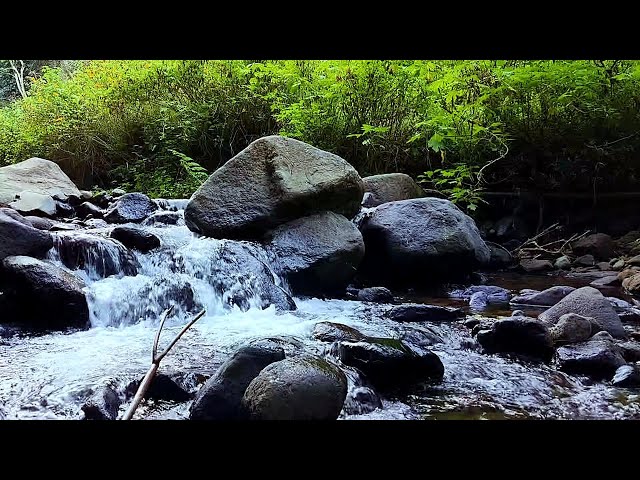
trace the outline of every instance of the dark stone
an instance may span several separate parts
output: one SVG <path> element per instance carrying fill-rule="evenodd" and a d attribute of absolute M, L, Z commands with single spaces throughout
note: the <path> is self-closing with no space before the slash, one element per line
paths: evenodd
<path fill-rule="evenodd" d="M 463 318 L 464 314 L 462 310 L 458 308 L 421 304 L 404 304 L 391 307 L 384 315 L 391 320 L 399 322 L 445 322 L 454 321 Z"/>
<path fill-rule="evenodd" d="M 171 211 L 159 211 L 154 213 L 145 219 L 142 223 L 143 226 L 170 225 L 184 225 L 184 221 L 182 216 L 180 213 Z"/>
<path fill-rule="evenodd" d="M 416 346 L 422 348 L 431 346 L 440 343 L 444 343 L 444 339 L 438 334 L 429 328 L 427 327 L 404 327 L 400 332 L 400 339 L 405 345 L 412 346 Z"/>
<path fill-rule="evenodd" d="M 326 342 L 343 341 L 341 340 L 354 341 L 358 341 L 363 339 L 366 337 L 356 329 L 343 324 L 328 322 L 318 322 L 314 328 L 313 334 L 312 334 L 315 339 Z"/>
<path fill-rule="evenodd" d="M 32 227 L 30 223 L 16 212 L 4 208 L 0 210 L 0 261 L 7 257 L 17 255 L 29 255 L 39 257 L 44 256 L 49 249 L 53 247 L 53 241 L 50 234 Z"/>
<path fill-rule="evenodd" d="M 130 193 L 122 196 L 115 203 L 104 215 L 104 219 L 111 223 L 137 223 L 141 222 L 158 209 L 158 205 L 147 196 L 140 193 Z"/>
<path fill-rule="evenodd" d="M 626 361 L 631 363 L 636 362 L 640 362 L 640 343 L 632 341 L 622 342 L 616 344 L 620 349 L 622 355 Z"/>
<path fill-rule="evenodd" d="M 285 353 L 285 357 L 292 357 L 297 356 L 303 353 L 305 347 L 303 343 L 295 337 L 286 335 L 279 336 L 267 337 L 252 340 L 247 345 L 251 347 L 274 350 L 282 349 Z"/>
<path fill-rule="evenodd" d="M 113 197 L 107 193 L 105 192 L 100 192 L 92 197 L 91 199 L 92 203 L 98 206 L 103 209 L 109 207 L 110 203 L 113 201 Z"/>
<path fill-rule="evenodd" d="M 600 332 L 586 342 L 563 346 L 557 349 L 556 354 L 556 359 L 559 369 L 567 373 L 585 375 L 598 379 L 607 379 L 612 377 L 618 368 L 626 363 L 619 349 L 614 343 L 610 336 L 604 332 Z"/>
<path fill-rule="evenodd" d="M 533 273 L 545 271 L 553 269 L 553 264 L 549 260 L 531 259 L 522 259 L 519 264 L 524 271 L 528 273 Z"/>
<path fill-rule="evenodd" d="M 184 402 L 191 399 L 191 395 L 183 386 L 178 384 L 175 379 L 165 374 L 156 374 L 144 396 L 145 399 L 160 400 L 178 402 Z"/>
<path fill-rule="evenodd" d="M 433 282 L 440 282 L 446 279 L 462 277 L 478 266 L 488 264 L 490 257 L 490 253 L 473 220 L 452 203 L 447 200 L 432 198 L 421 198 L 387 203 L 378 207 L 368 216 L 362 219 L 360 226 L 366 247 L 364 260 L 361 269 L 365 275 L 379 282 L 389 284 L 406 284 L 418 279 L 422 282 L 428 279 Z"/>
<path fill-rule="evenodd" d="M 349 391 L 345 400 L 343 408 L 344 413 L 348 415 L 360 415 L 372 412 L 377 409 L 382 409 L 383 407 L 380 397 L 369 387 L 358 386 Z"/>
<path fill-rule="evenodd" d="M 612 384 L 617 387 L 628 388 L 635 388 L 640 387 L 640 370 L 636 366 L 628 365 L 621 365 L 616 371 L 614 375 L 612 380 Z"/>
<path fill-rule="evenodd" d="M 579 257 L 574 260 L 573 265 L 584 266 L 594 266 L 595 262 L 594 256 L 589 254 L 587 255 L 583 255 Z"/>
<path fill-rule="evenodd" d="M 61 218 L 68 218 L 73 217 L 77 214 L 74 208 L 66 202 L 58 200 L 55 200 L 56 209 L 55 216 Z"/>
<path fill-rule="evenodd" d="M 393 295 L 390 290 L 384 287 L 370 287 L 368 288 L 364 288 L 358 291 L 357 296 L 357 300 L 362 301 L 368 302 L 383 303 L 393 303 L 394 299 Z"/>
<path fill-rule="evenodd" d="M 487 353 L 511 353 L 548 361 L 553 357 L 553 343 L 547 327 L 543 323 L 533 319 L 524 317 L 510 317 L 493 322 L 490 329 L 482 330 L 477 333 L 476 339 Z"/>
<path fill-rule="evenodd" d="M 56 266 L 30 257 L 22 256 L 12 256 L 4 259 L 2 263 L 6 287 L 4 292 L 7 297 L 7 302 L 13 306 L 14 314 L 7 317 L 37 328 L 54 329 L 72 327 L 89 328 L 89 311 L 86 298 L 83 289 L 86 285 L 80 279 Z"/>
<path fill-rule="evenodd" d="M 260 420 L 336 420 L 341 411 L 347 394 L 347 380 L 345 374 L 336 366 L 319 357 L 298 356 L 273 363 L 262 370 L 251 382 L 245 391 L 242 403 L 249 413 L 251 419 Z"/>
<path fill-rule="evenodd" d="M 553 306 L 576 289 L 574 287 L 566 286 L 554 286 L 542 291 L 528 290 L 522 292 L 511 300 L 511 304 L 537 305 L 542 306 Z"/>
<path fill-rule="evenodd" d="M 362 372 L 375 388 L 383 392 L 389 392 L 406 388 L 419 382 L 442 379 L 444 372 L 444 367 L 438 356 L 430 351 L 420 354 L 411 349 L 400 340 L 388 338 L 370 338 L 366 341 L 354 342 L 340 342 L 338 352 L 340 360 L 346 365 L 356 368 Z"/>
<path fill-rule="evenodd" d="M 45 231 L 53 230 L 55 223 L 51 220 L 46 218 L 33 216 L 27 216 L 23 218 L 25 218 L 34 228 Z"/>
<path fill-rule="evenodd" d="M 332 212 L 325 212 L 297 219 L 280 226 L 269 234 L 269 247 L 276 256 L 281 269 L 293 291 L 303 294 L 313 294 L 325 292 L 339 292 L 344 290 L 353 277 L 364 255 L 364 245 L 361 234 L 355 225 L 343 216 Z"/>
<path fill-rule="evenodd" d="M 118 410 L 121 404 L 121 400 L 118 394 L 112 386 L 104 386 L 96 390 L 86 402 L 82 405 L 81 409 L 84 413 L 84 420 L 116 420 L 118 414 Z"/>
<path fill-rule="evenodd" d="M 510 253 L 504 248 L 494 245 L 490 243 L 487 243 L 490 253 L 490 258 L 488 266 L 494 268 L 498 269 L 506 267 L 513 263 L 513 259 Z"/>
<path fill-rule="evenodd" d="M 609 260 L 614 254 L 614 242 L 610 236 L 602 233 L 596 233 L 585 237 L 572 244 L 572 250 L 578 255 L 591 255 L 600 260 Z"/>
<path fill-rule="evenodd" d="M 408 175 L 401 173 L 390 173 L 365 177 L 362 179 L 365 192 L 371 194 L 363 198 L 362 205 L 366 207 L 374 207 L 389 202 L 424 197 L 424 190 Z"/>
<path fill-rule="evenodd" d="M 104 211 L 99 207 L 89 202 L 84 202 L 76 207 L 76 211 L 77 215 L 81 218 L 87 218 L 90 214 L 93 218 L 102 219 L 104 215 Z"/>
<path fill-rule="evenodd" d="M 321 150 L 295 139 L 278 136 L 267 136 L 256 140 L 217 170 L 208 179 L 193 195 L 185 210 L 185 220 L 188 227 L 197 233 L 216 238 L 255 239 L 264 235 L 267 231 L 292 220 L 324 211 L 331 211 L 351 218 L 358 213 L 364 192 L 362 180 L 355 169 L 339 156 Z"/>
<path fill-rule="evenodd" d="M 160 246 L 160 239 L 151 233 L 144 230 L 142 228 L 130 226 L 117 226 L 112 231 L 110 235 L 113 238 L 119 241 L 129 249 L 135 249 L 142 252 L 148 252 Z"/>

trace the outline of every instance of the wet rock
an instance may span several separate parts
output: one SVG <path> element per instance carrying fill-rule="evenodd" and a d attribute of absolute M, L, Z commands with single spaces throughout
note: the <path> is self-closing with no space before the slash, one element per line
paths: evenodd
<path fill-rule="evenodd" d="M 551 327 L 549 330 L 552 338 L 555 343 L 578 343 L 588 340 L 594 332 L 592 326 L 596 320 L 579 315 L 571 313 L 561 316 L 555 326 Z"/>
<path fill-rule="evenodd" d="M 595 288 L 587 286 L 577 289 L 570 293 L 556 304 L 544 312 L 539 315 L 539 319 L 549 325 L 553 325 L 557 323 L 561 316 L 567 313 L 575 313 L 587 317 L 592 317 L 601 327 L 615 337 L 625 337 L 626 333 L 618 316 L 610 302 Z"/>
<path fill-rule="evenodd" d="M 514 310 L 511 315 L 512 317 L 516 317 L 521 316 L 519 317 L 524 317 L 526 316 L 524 312 L 521 310 Z"/>
<path fill-rule="evenodd" d="M 636 308 L 630 308 L 622 311 L 618 314 L 621 321 L 624 322 L 640 322 L 640 309 Z"/>
<path fill-rule="evenodd" d="M 633 305 L 621 299 L 614 297 L 604 297 L 611 303 L 613 307 L 620 310 L 624 310 L 628 309 L 633 308 Z"/>
<path fill-rule="evenodd" d="M 423 348 L 445 342 L 441 336 L 431 329 L 427 327 L 404 327 L 399 333 L 400 339 L 406 346 L 415 346 Z M 356 341 L 359 339 L 355 339 L 351 341 Z"/>
<path fill-rule="evenodd" d="M 419 354 L 410 348 L 400 340 L 388 338 L 370 338 L 366 341 L 356 342 L 340 342 L 338 352 L 340 360 L 346 365 L 356 368 L 362 372 L 375 388 L 383 392 L 389 392 L 405 388 L 420 382 L 443 379 L 444 367 L 439 357 L 432 352 L 428 351 L 423 354 Z"/>
<path fill-rule="evenodd" d="M 256 140 L 217 170 L 208 179 L 193 195 L 185 210 L 185 220 L 188 227 L 195 232 L 215 238 L 250 239 L 259 238 L 269 230 L 289 221 L 323 211 L 331 211 L 351 218 L 358 213 L 364 192 L 362 180 L 355 169 L 340 157 L 297 140 L 273 135 Z"/>
<path fill-rule="evenodd" d="M 267 366 L 285 358 L 284 351 L 280 347 L 268 348 L 259 348 L 255 346 L 246 346 L 241 348 L 219 368 L 217 372 L 202 386 L 190 408 L 189 419 L 194 420 L 236 420 L 245 419 L 249 416 L 242 404 L 242 398 L 250 382 Z"/>
<path fill-rule="evenodd" d="M 355 225 L 343 216 L 332 212 L 321 213 L 297 219 L 282 225 L 269 234 L 269 247 L 278 259 L 282 271 L 294 291 L 303 294 L 311 294 L 343 291 L 352 279 L 363 257 L 365 249 L 361 234 Z"/>
<path fill-rule="evenodd" d="M 634 266 L 640 266 L 640 255 L 636 255 L 628 260 L 627 261 L 626 263 L 629 265 Z"/>
<path fill-rule="evenodd" d="M 76 212 L 74 208 L 66 202 L 61 201 L 59 200 L 55 200 L 56 208 L 55 216 L 59 218 L 70 218 L 75 216 Z"/>
<path fill-rule="evenodd" d="M 592 266 L 595 264 L 595 260 L 593 255 L 587 254 L 589 255 L 583 255 L 579 257 L 574 260 L 573 265 L 584 266 Z"/>
<path fill-rule="evenodd" d="M 565 270 L 569 269 L 571 266 L 571 261 L 569 257 L 565 255 L 563 255 L 555 260 L 554 265 L 555 269 Z"/>
<path fill-rule="evenodd" d="M 343 372 L 334 365 L 319 357 L 300 356 L 272 363 L 261 371 L 251 382 L 244 393 L 242 404 L 248 410 L 250 418 L 256 420 L 336 420 L 341 411 L 347 394 L 347 379 Z"/>
<path fill-rule="evenodd" d="M 453 321 L 464 318 L 464 314 L 461 309 L 457 308 L 422 304 L 404 304 L 391 307 L 385 312 L 385 316 L 391 320 L 398 322 L 446 322 Z"/>
<path fill-rule="evenodd" d="M 613 386 L 625 388 L 631 388 L 640 387 L 640 370 L 638 367 L 631 365 L 621 365 L 616 371 L 611 381 Z"/>
<path fill-rule="evenodd" d="M 363 206 L 368 207 L 374 207 L 389 202 L 424 197 L 424 190 L 408 175 L 401 173 L 390 173 L 365 177 L 362 179 L 365 193 L 371 193 L 363 201 Z"/>
<path fill-rule="evenodd" d="M 50 234 L 32 227 L 28 220 L 24 219 L 21 215 L 16 212 L 8 213 L 9 209 L 0 209 L 0 261 L 8 256 L 19 255 L 29 255 L 42 258 L 53 245 L 53 241 Z"/>
<path fill-rule="evenodd" d="M 56 163 L 36 157 L 18 163 L 0 168 L 0 204 L 7 204 L 13 201 L 20 192 L 27 191 L 49 196 L 61 200 L 66 200 L 70 194 L 80 196 L 80 191 Z"/>
<path fill-rule="evenodd" d="M 154 200 L 162 210 L 173 212 L 177 212 L 180 210 L 184 210 L 189 203 L 190 199 L 168 199 L 156 198 Z"/>
<path fill-rule="evenodd" d="M 372 412 L 377 409 L 382 409 L 383 407 L 380 397 L 369 387 L 359 386 L 348 392 L 343 408 L 344 413 L 348 415 L 360 415 Z"/>
<path fill-rule="evenodd" d="M 384 287 L 371 287 L 367 288 L 364 288 L 358 291 L 357 296 L 357 300 L 365 302 L 386 303 L 393 303 L 394 299 L 393 295 L 390 290 Z"/>
<path fill-rule="evenodd" d="M 489 266 L 493 268 L 503 268 L 510 265 L 514 261 L 511 255 L 506 249 L 488 242 L 487 243 L 490 253 Z"/>
<path fill-rule="evenodd" d="M 590 255 L 601 260 L 608 260 L 614 255 L 614 244 L 612 238 L 608 235 L 601 233 L 597 233 L 586 236 L 572 244 L 572 250 L 578 255 Z"/>
<path fill-rule="evenodd" d="M 542 291 L 530 290 L 524 290 L 520 292 L 520 294 L 512 299 L 510 303 L 517 305 L 528 305 L 553 306 L 576 289 L 574 287 L 566 286 L 554 286 Z"/>
<path fill-rule="evenodd" d="M 33 216 L 26 216 L 25 219 L 35 228 L 39 230 L 48 231 L 52 230 L 56 224 L 51 220 L 46 218 Z"/>
<path fill-rule="evenodd" d="M 611 378 L 617 369 L 626 363 L 619 350 L 609 335 L 601 335 L 605 332 L 600 332 L 586 342 L 563 346 L 557 349 L 555 357 L 560 370 L 571 374 L 577 374 L 590 376 L 597 379 L 602 379 Z"/>
<path fill-rule="evenodd" d="M 92 203 L 88 202 L 84 202 L 76 207 L 76 211 L 77 215 L 81 218 L 85 218 L 90 215 L 94 218 L 102 219 L 104 215 L 104 211 L 99 207 L 98 207 Z"/>
<path fill-rule="evenodd" d="M 529 259 L 522 259 L 519 264 L 524 271 L 528 273 L 533 273 L 545 271 L 553 269 L 553 266 L 549 260 Z"/>
<path fill-rule="evenodd" d="M 621 353 L 623 357 L 626 361 L 631 363 L 640 361 L 640 343 L 633 341 L 629 341 L 625 342 L 620 342 L 616 344 L 620 349 Z"/>
<path fill-rule="evenodd" d="M 628 293 L 635 294 L 640 293 L 640 272 L 633 275 L 625 278 L 622 282 L 622 286 Z"/>
<path fill-rule="evenodd" d="M 151 233 L 146 231 L 142 228 L 130 226 L 118 226 L 113 229 L 110 235 L 113 238 L 119 241 L 128 248 L 137 250 L 143 252 L 143 253 L 148 252 L 160 246 L 160 239 Z"/>
<path fill-rule="evenodd" d="M 85 403 L 81 407 L 81 409 L 84 413 L 84 420 L 116 420 L 119 408 L 122 402 L 118 394 L 112 386 L 105 386 L 97 389 Z"/>
<path fill-rule="evenodd" d="M 463 290 L 454 290 L 449 293 L 449 296 L 453 298 L 468 299 L 470 300 L 473 295 L 477 293 L 485 293 L 487 296 L 487 303 L 509 303 L 510 294 L 509 290 L 501 287 L 488 285 L 478 285 L 469 287 Z"/>
<path fill-rule="evenodd" d="M 54 329 L 72 327 L 88 328 L 89 319 L 89 311 L 86 298 L 83 289 L 86 285 L 80 279 L 56 266 L 27 256 L 11 256 L 4 259 L 2 263 L 3 274 L 6 285 L 5 294 L 7 298 L 7 303 L 13 306 L 9 311 L 13 310 L 14 314 L 9 313 L 8 317 L 37 328 Z"/>
<path fill-rule="evenodd" d="M 366 337 L 356 329 L 343 324 L 328 322 L 319 322 L 314 326 L 314 330 L 312 335 L 315 339 L 326 342 L 343 341 L 341 340 L 352 341 L 358 341 L 363 339 Z"/>
<path fill-rule="evenodd" d="M 144 194 L 138 193 L 130 193 L 121 196 L 111 208 L 104 214 L 104 219 L 111 223 L 137 223 L 141 222 L 158 209 L 157 204 Z"/>
<path fill-rule="evenodd" d="M 281 349 L 285 352 L 285 357 L 294 357 L 303 353 L 305 348 L 304 344 L 298 339 L 292 336 L 286 335 L 267 337 L 251 340 L 247 346 L 265 349 L 277 350 Z"/>
<path fill-rule="evenodd" d="M 180 213 L 171 211 L 159 211 L 154 213 L 145 219 L 142 223 L 143 226 L 172 225 L 184 225 L 184 221 L 182 216 Z"/>
<path fill-rule="evenodd" d="M 465 320 L 463 323 L 464 326 L 470 329 L 472 329 L 481 323 L 481 320 L 477 318 L 473 318 L 473 317 Z"/>
<path fill-rule="evenodd" d="M 114 198 L 109 194 L 105 192 L 101 192 L 94 195 L 91 199 L 91 203 L 96 205 L 103 209 L 109 207 Z"/>
<path fill-rule="evenodd" d="M 108 224 L 105 220 L 101 219 L 88 219 L 83 222 L 83 224 L 86 228 L 93 229 L 104 228 L 108 226 Z"/>
<path fill-rule="evenodd" d="M 422 198 L 386 203 L 376 208 L 360 225 L 365 244 L 365 257 L 361 269 L 364 274 L 385 283 L 408 283 L 418 279 L 422 282 L 426 280 L 425 272 L 428 272 L 428 277 L 437 282 L 450 278 L 461 277 L 475 268 L 488 263 L 490 258 L 489 249 L 482 239 L 473 220 L 448 200 L 433 198 Z"/>
<path fill-rule="evenodd" d="M 614 285 L 618 284 L 618 280 L 617 275 L 611 275 L 613 276 L 602 277 L 604 278 L 597 279 L 591 282 L 590 285 L 597 288 L 598 287 L 602 287 Z"/>
<path fill-rule="evenodd" d="M 477 333 L 476 339 L 487 353 L 511 353 L 548 361 L 553 357 L 553 341 L 547 327 L 542 322 L 526 317 L 510 317 L 493 322 L 490 328 Z"/>
<path fill-rule="evenodd" d="M 94 279 L 104 278 L 108 276 L 120 274 L 132 276 L 137 275 L 137 261 L 134 255 L 119 243 L 109 239 L 89 234 L 60 234 L 53 237 L 62 263 L 71 270 L 82 269 L 86 270 L 89 276 Z"/>
<path fill-rule="evenodd" d="M 160 400 L 178 402 L 184 402 L 190 400 L 191 396 L 188 390 L 178 383 L 175 379 L 168 375 L 164 374 L 156 374 L 144 397 L 146 399 Z"/>
<path fill-rule="evenodd" d="M 51 217 L 56 214 L 56 203 L 51 196 L 28 191 L 23 191 L 16 194 L 16 200 L 10 203 L 9 206 L 23 215 L 46 216 Z"/>

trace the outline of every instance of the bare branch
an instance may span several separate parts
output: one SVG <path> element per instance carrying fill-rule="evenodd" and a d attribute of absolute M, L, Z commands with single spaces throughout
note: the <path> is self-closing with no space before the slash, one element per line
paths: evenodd
<path fill-rule="evenodd" d="M 173 310 L 174 306 L 172 304 L 168 309 L 164 311 L 161 320 L 160 324 L 155 337 L 153 346 L 152 351 L 152 363 L 155 363 L 157 354 L 157 349 L 160 336 L 162 330 L 166 320 Z"/>
<path fill-rule="evenodd" d="M 206 311 L 204 309 L 194 317 L 194 319 L 189 322 L 177 335 L 167 348 L 156 358 L 158 363 L 162 360 L 175 344 L 191 326 L 197 322 L 201 318 L 205 315 Z"/>

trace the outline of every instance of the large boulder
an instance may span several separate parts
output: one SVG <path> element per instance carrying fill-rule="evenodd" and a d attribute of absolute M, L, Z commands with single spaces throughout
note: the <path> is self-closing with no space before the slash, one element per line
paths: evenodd
<path fill-rule="evenodd" d="M 269 247 L 276 256 L 282 272 L 295 292 L 306 294 L 343 291 L 353 277 L 365 253 L 365 248 L 361 234 L 355 225 L 342 215 L 331 212 L 325 212 L 294 220 L 275 229 L 269 236 L 270 242 Z"/>
<path fill-rule="evenodd" d="M 420 198 L 386 203 L 378 207 L 368 216 L 363 219 L 360 225 L 366 248 L 362 271 L 367 275 L 389 283 L 406 283 L 418 278 L 422 281 L 439 281 L 445 278 L 460 276 L 469 272 L 477 266 L 488 263 L 490 258 L 489 249 L 482 239 L 474 221 L 450 201 L 436 198 Z"/>
<path fill-rule="evenodd" d="M 553 357 L 553 341 L 546 325 L 537 320 L 521 316 L 502 319 L 493 323 L 489 329 L 481 330 L 477 333 L 477 340 L 487 353 L 511 353 L 548 361 Z"/>
<path fill-rule="evenodd" d="M 542 291 L 529 290 L 521 291 L 519 296 L 514 297 L 511 301 L 512 304 L 521 305 L 553 306 L 569 294 L 575 290 L 575 288 L 570 286 L 554 286 Z"/>
<path fill-rule="evenodd" d="M 586 236 L 572 244 L 572 250 L 578 255 L 593 255 L 596 259 L 603 260 L 609 260 L 614 254 L 614 244 L 613 240 L 609 235 L 601 233 L 597 233 Z"/>
<path fill-rule="evenodd" d="M 39 158 L 31 158 L 22 162 L 0 168 L 0 204 L 10 204 L 20 192 L 27 191 L 49 196 L 61 200 L 67 200 L 70 195 L 81 196 L 80 192 L 76 186 L 55 162 Z"/>
<path fill-rule="evenodd" d="M 17 199 L 9 204 L 10 207 L 24 215 L 31 215 L 52 217 L 56 214 L 57 208 L 56 203 L 51 196 L 28 191 L 24 191 L 15 195 Z"/>
<path fill-rule="evenodd" d="M 550 325 L 555 325 L 563 314 L 574 313 L 587 317 L 593 318 L 602 329 L 608 331 L 612 336 L 621 338 L 627 336 L 619 317 L 610 301 L 606 298 L 597 289 L 587 286 L 574 290 L 556 304 L 544 312 L 539 315 L 539 319 Z"/>
<path fill-rule="evenodd" d="M 356 368 L 362 372 L 375 388 L 383 392 L 388 392 L 405 389 L 419 382 L 442 379 L 444 374 L 444 367 L 439 357 L 434 353 L 429 351 L 419 354 L 400 340 L 389 338 L 370 338 L 365 341 L 352 342 L 346 341 L 340 342 L 338 349 L 339 358 L 346 365 Z"/>
<path fill-rule="evenodd" d="M 237 238 L 246 239 L 259 238 L 269 230 L 291 220 L 323 211 L 332 211 L 351 218 L 357 214 L 364 192 L 362 180 L 355 169 L 339 156 L 326 152 L 300 141 L 279 136 L 266 136 L 253 142 L 211 175 L 207 181 L 193 194 L 185 210 L 185 220 L 188 227 L 197 233 L 216 238 Z"/>
<path fill-rule="evenodd" d="M 342 409 L 347 393 L 347 379 L 343 372 L 334 365 L 319 357 L 305 356 L 298 356 L 273 363 L 262 370 L 251 382 L 245 391 L 242 403 L 249 413 L 251 419 L 262 420 L 336 420 Z"/>
<path fill-rule="evenodd" d="M 128 222 L 138 223 L 144 220 L 160 207 L 147 196 L 141 193 L 130 193 L 121 196 L 109 210 L 104 214 L 104 219 L 111 223 L 130 223 Z"/>
<path fill-rule="evenodd" d="M 370 193 L 363 202 L 363 206 L 368 207 L 374 207 L 388 202 L 419 198 L 424 197 L 424 191 L 410 176 L 402 173 L 390 173 L 365 177 L 362 179 L 364 186 L 365 193 Z"/>
<path fill-rule="evenodd" d="M 89 311 L 86 298 L 83 289 L 85 285 L 80 279 L 55 265 L 26 256 L 12 256 L 4 259 L 2 264 L 5 281 L 5 293 L 8 297 L 10 314 L 5 318 L 31 325 L 38 328 L 55 329 L 59 328 L 76 327 L 87 328 L 89 321 Z"/>
<path fill-rule="evenodd" d="M 189 419 L 194 420 L 239 420 L 247 418 L 248 413 L 242 404 L 242 398 L 250 382 L 267 366 L 277 361 L 284 360 L 285 354 L 282 348 L 276 347 L 270 348 L 251 346 L 245 346 L 236 351 L 200 389 L 190 408 Z"/>
<path fill-rule="evenodd" d="M 0 261 L 9 256 L 20 255 L 28 255 L 38 257 L 44 256 L 47 251 L 53 247 L 53 240 L 50 234 L 32 227 L 28 220 L 24 219 L 21 215 L 7 208 L 0 209 Z"/>
<path fill-rule="evenodd" d="M 626 364 L 619 348 L 614 344 L 612 337 L 605 332 L 599 332 L 588 341 L 580 343 L 563 346 L 557 349 L 555 357 L 559 369 L 567 373 L 586 375 L 599 379 L 611 378 L 619 367 Z"/>
<path fill-rule="evenodd" d="M 160 246 L 161 243 L 159 238 L 155 235 L 139 227 L 129 226 L 116 226 L 111 232 L 110 236 L 120 242 L 129 249 L 134 249 L 143 252 L 148 252 Z"/>

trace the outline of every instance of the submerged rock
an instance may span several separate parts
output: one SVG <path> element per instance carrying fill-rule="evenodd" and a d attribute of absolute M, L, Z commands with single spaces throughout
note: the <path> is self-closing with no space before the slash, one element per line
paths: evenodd
<path fill-rule="evenodd" d="M 53 241 L 50 234 L 32 227 L 30 223 L 16 212 L 8 213 L 12 210 L 4 208 L 0 210 L 0 261 L 9 256 L 22 255 L 29 255 L 37 257 L 42 257 L 53 245 Z"/>
<path fill-rule="evenodd" d="M 395 201 L 419 198 L 424 196 L 424 191 L 410 176 L 402 173 L 390 173 L 365 177 L 362 179 L 365 193 L 370 193 L 363 201 L 363 206 L 368 207 L 374 207 L 388 202 Z"/>
<path fill-rule="evenodd" d="M 444 339 L 436 332 L 428 327 L 424 326 L 420 327 L 404 327 L 399 331 L 400 339 L 405 345 L 412 346 L 416 346 L 422 348 L 428 347 L 440 343 L 444 343 Z"/>
<path fill-rule="evenodd" d="M 611 378 L 619 367 L 626 363 L 621 354 L 620 350 L 614 343 L 610 335 L 605 332 L 600 332 L 586 342 L 563 346 L 557 349 L 556 354 L 556 359 L 559 369 L 567 373 L 574 374 L 581 374 L 590 376 L 599 379 Z"/>
<path fill-rule="evenodd" d="M 336 420 L 341 411 L 347 394 L 347 379 L 343 372 L 336 366 L 319 357 L 300 356 L 293 358 L 288 358 L 271 364 L 262 370 L 251 382 L 244 393 L 242 404 L 248 410 L 250 418 L 256 420 Z"/>
<path fill-rule="evenodd" d="M 141 193 L 128 193 L 120 197 L 116 202 L 104 215 L 104 219 L 111 223 L 137 223 L 141 222 L 158 209 L 158 205 L 147 196 Z"/>
<path fill-rule="evenodd" d="M 160 240 L 157 236 L 138 227 L 128 226 L 118 226 L 113 229 L 110 235 L 113 238 L 119 241 L 128 248 L 137 250 L 146 253 L 160 246 Z"/>
<path fill-rule="evenodd" d="M 330 211 L 352 218 L 359 210 L 364 191 L 362 181 L 356 170 L 340 157 L 297 140 L 273 135 L 256 140 L 217 170 L 208 179 L 193 195 L 185 210 L 185 220 L 188 227 L 195 232 L 215 238 L 252 239 L 259 238 L 269 230 L 289 221 L 323 211 Z"/>
<path fill-rule="evenodd" d="M 462 310 L 458 308 L 421 304 L 404 304 L 391 307 L 385 312 L 385 316 L 391 320 L 399 322 L 445 322 L 454 321 L 463 318 L 464 314 Z"/>
<path fill-rule="evenodd" d="M 503 319 L 494 322 L 489 329 L 478 331 L 476 339 L 487 353 L 512 353 L 540 359 L 544 361 L 550 361 L 553 355 L 553 342 L 548 329 L 542 322 L 530 318 L 517 316 Z"/>

